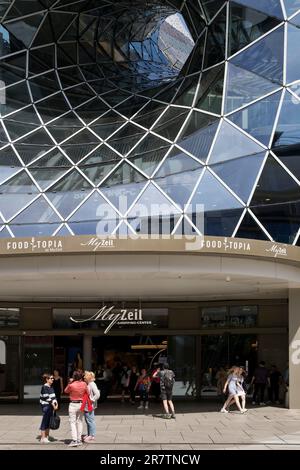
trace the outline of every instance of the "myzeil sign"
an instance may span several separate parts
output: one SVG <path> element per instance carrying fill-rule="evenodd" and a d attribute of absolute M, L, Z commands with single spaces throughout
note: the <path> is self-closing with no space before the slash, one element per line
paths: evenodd
<path fill-rule="evenodd" d="M 74 323 L 82 325 L 86 323 L 86 327 L 93 325 L 98 324 L 99 327 L 105 327 L 104 334 L 108 334 L 111 329 L 116 325 L 120 328 L 141 327 L 155 328 L 160 327 L 167 327 L 168 309 L 164 308 L 158 309 L 151 308 L 147 309 L 136 308 L 130 309 L 131 308 L 118 309 L 117 310 L 114 305 L 109 307 L 104 306 L 89 317 L 86 318 L 69 316 L 69 319 Z"/>

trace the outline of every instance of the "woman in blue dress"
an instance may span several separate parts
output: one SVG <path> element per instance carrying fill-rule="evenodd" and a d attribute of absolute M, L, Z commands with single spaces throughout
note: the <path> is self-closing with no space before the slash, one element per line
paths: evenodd
<path fill-rule="evenodd" d="M 245 408 L 245 400 L 242 400 L 243 406 L 242 408 L 239 399 L 241 395 L 242 399 L 245 394 L 244 390 L 241 383 L 240 368 L 235 366 L 231 368 L 231 369 L 224 387 L 223 391 L 225 394 L 228 386 L 228 398 L 220 411 L 223 413 L 228 413 L 227 407 L 232 403 L 230 402 L 235 402 L 237 407 L 242 414 L 247 411 Z"/>

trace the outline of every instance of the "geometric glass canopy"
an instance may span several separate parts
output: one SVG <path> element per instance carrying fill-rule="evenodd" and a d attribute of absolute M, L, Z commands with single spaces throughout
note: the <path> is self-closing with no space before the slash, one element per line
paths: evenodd
<path fill-rule="evenodd" d="M 296 245 L 300 232 L 299 198 L 300 180 L 300 75 L 298 45 L 300 37 L 300 2 L 296 0 L 185 0 L 134 0 L 80 0 L 32 1 L 14 0 L 0 5 L 0 236 L 20 236 L 95 234 L 101 229 L 101 234 L 131 233 L 192 233 L 278 240 Z M 169 215 L 170 225 L 164 223 Z"/>

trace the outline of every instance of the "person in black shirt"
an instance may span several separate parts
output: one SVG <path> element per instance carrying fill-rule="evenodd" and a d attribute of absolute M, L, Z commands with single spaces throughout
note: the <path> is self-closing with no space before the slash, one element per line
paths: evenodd
<path fill-rule="evenodd" d="M 56 398 L 58 405 L 58 409 L 60 408 L 61 400 L 61 396 L 63 392 L 64 387 L 63 386 L 63 380 L 60 374 L 59 370 L 55 369 L 53 372 L 53 376 L 54 378 L 52 386 L 54 390 L 56 397 Z"/>
<path fill-rule="evenodd" d="M 269 394 L 269 401 L 273 403 L 279 404 L 279 390 L 280 382 L 282 378 L 281 374 L 278 369 L 276 365 L 272 365 L 271 368 L 269 378 L 270 386 L 268 390 Z"/>

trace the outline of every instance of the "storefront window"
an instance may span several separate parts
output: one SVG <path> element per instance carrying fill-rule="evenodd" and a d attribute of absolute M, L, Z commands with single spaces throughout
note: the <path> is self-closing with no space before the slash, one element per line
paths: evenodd
<path fill-rule="evenodd" d="M 197 392 L 196 387 L 196 357 L 195 336 L 168 336 L 168 359 L 170 368 L 175 371 L 175 382 L 173 392 L 175 396 L 192 397 L 196 397 Z"/>
<path fill-rule="evenodd" d="M 0 328 L 18 328 L 19 326 L 20 314 L 20 309 L 16 308 L 0 308 Z"/>
<path fill-rule="evenodd" d="M 10 400 L 17 400 L 19 397 L 18 377 L 19 373 L 19 337 L 15 336 L 0 336 L 0 402 Z"/>
<path fill-rule="evenodd" d="M 52 345 L 53 339 L 51 336 L 36 337 L 26 337 L 24 347 L 24 399 L 35 399 L 39 397 L 42 383 L 42 375 L 47 372 L 52 373 L 52 353 L 53 349 Z"/>
<path fill-rule="evenodd" d="M 257 322 L 258 308 L 257 306 L 249 305 L 244 306 L 243 305 L 239 306 L 206 307 L 202 309 L 202 328 L 233 328 L 235 327 L 240 328 L 247 328 L 256 326 Z"/>

